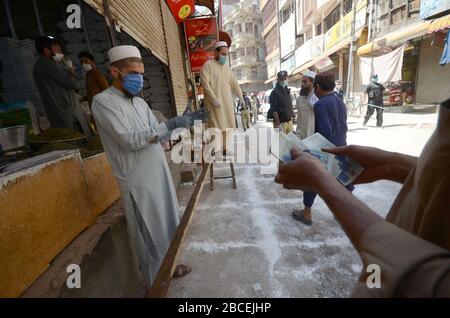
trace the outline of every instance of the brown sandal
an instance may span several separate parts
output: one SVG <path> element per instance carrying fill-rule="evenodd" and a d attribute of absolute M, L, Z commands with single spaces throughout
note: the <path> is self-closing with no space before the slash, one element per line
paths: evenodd
<path fill-rule="evenodd" d="M 176 267 L 173 275 L 172 278 L 178 278 L 183 277 L 191 273 L 192 269 L 189 265 L 179 264 L 181 265 L 177 265 Z"/>

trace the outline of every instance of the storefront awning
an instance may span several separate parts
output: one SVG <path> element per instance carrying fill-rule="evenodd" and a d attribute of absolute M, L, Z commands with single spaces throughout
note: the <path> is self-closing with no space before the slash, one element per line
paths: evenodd
<path fill-rule="evenodd" d="M 446 15 L 446 16 L 436 19 L 432 20 L 430 25 L 429 28 L 428 33 L 438 32 L 447 28 L 450 28 L 450 15 Z"/>
<path fill-rule="evenodd" d="M 325 52 L 318 56 L 312 60 L 298 67 L 292 71 L 291 76 L 298 74 L 302 72 L 312 66 L 318 63 L 322 60 L 328 57 L 332 54 L 340 50 L 345 47 L 351 43 L 351 38 L 348 38 L 334 46 Z"/>
<path fill-rule="evenodd" d="M 412 24 L 397 31 L 390 33 L 371 42 L 359 48 L 357 52 L 358 56 L 369 55 L 374 52 L 386 47 L 397 45 L 424 35 L 428 32 L 431 22 L 429 21 L 422 21 L 418 23 Z"/>

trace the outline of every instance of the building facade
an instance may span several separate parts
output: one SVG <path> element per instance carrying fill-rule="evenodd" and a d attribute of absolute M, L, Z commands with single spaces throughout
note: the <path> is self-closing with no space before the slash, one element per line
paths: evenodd
<path fill-rule="evenodd" d="M 236 2 L 233 6 L 233 10 L 228 12 L 224 18 L 223 29 L 231 35 L 232 43 L 230 50 L 230 59 L 231 67 L 239 84 L 243 92 L 259 92 L 265 90 L 267 85 L 264 83 L 267 77 L 267 72 L 265 59 L 266 51 L 265 44 L 261 34 L 263 30 L 261 13 L 259 9 L 259 5 L 257 0 L 242 0 Z"/>
<path fill-rule="evenodd" d="M 262 13 L 262 20 L 263 28 L 262 35 L 265 45 L 266 49 L 266 53 L 265 60 L 267 67 L 267 77 L 265 83 L 268 84 L 272 84 L 276 77 L 277 72 L 279 72 L 281 67 L 280 62 L 279 37 L 278 18 L 277 9 L 278 7 L 277 0 L 262 0 L 260 3 L 260 9 Z"/>
<path fill-rule="evenodd" d="M 449 69 L 440 67 L 439 62 L 450 21 L 448 12 L 433 12 L 432 20 L 423 21 L 424 10 L 430 11 L 424 0 L 268 0 L 260 2 L 263 15 L 263 35 L 267 49 L 267 83 L 274 83 L 276 72 L 281 69 L 288 71 L 290 75 L 290 86 L 299 86 L 301 74 L 309 69 L 319 72 L 333 72 L 336 79 L 342 81 L 344 90 L 349 98 L 362 99 L 367 85 L 367 68 L 362 67 L 363 60 L 382 56 L 404 46 L 404 53 L 401 59 L 401 79 L 385 83 L 387 88 L 386 105 L 421 103 L 426 104 L 437 103 L 448 97 L 446 92 L 437 88 L 429 78 L 435 78 L 445 82 L 450 76 Z M 401 91 L 401 100 L 392 102 L 389 90 Z"/>
<path fill-rule="evenodd" d="M 449 25 L 448 16 L 441 17 L 427 21 L 422 20 L 425 4 L 431 1 L 421 0 L 398 0 L 386 1 L 374 0 L 370 9 L 368 23 L 370 42 L 358 50 L 358 56 L 375 56 L 388 53 L 400 46 L 404 46 L 402 69 L 402 78 L 398 86 L 402 93 L 402 103 L 406 101 L 407 94 L 412 95 L 412 102 L 419 104 L 436 104 L 449 97 L 447 92 L 441 86 L 435 84 L 446 82 L 450 79 L 450 68 L 439 66 L 439 61 L 443 51 L 444 41 Z M 440 16 L 448 13 L 443 11 Z"/>

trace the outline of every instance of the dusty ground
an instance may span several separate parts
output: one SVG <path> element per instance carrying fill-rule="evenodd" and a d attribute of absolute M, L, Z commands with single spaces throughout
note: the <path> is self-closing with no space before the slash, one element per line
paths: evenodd
<path fill-rule="evenodd" d="M 307 227 L 292 219 L 289 212 L 294 208 L 302 207 L 302 193 L 298 191 L 288 191 L 273 182 L 273 175 L 261 175 L 260 165 L 235 165 L 239 189 L 232 190 L 231 180 L 215 180 L 215 190 L 211 192 L 207 181 L 181 250 L 179 261 L 193 265 L 193 272 L 188 276 L 171 282 L 168 297 L 348 297 L 361 269 L 360 259 L 340 227 L 322 200 L 318 197 L 313 208 L 314 226 Z M 362 127 L 360 118 L 349 118 L 348 143 L 371 145 L 414 155 L 418 155 L 435 127 L 436 115 L 385 114 L 385 129 L 374 128 L 374 118 L 370 121 L 368 127 Z M 368 185 L 357 186 L 354 195 L 385 217 L 400 187 L 396 184 L 385 180 Z M 186 204 L 193 186 L 186 184 L 179 191 L 180 205 Z M 218 164 L 215 168 L 216 175 L 229 173 L 228 165 Z M 261 121 L 258 125 L 270 125 Z"/>

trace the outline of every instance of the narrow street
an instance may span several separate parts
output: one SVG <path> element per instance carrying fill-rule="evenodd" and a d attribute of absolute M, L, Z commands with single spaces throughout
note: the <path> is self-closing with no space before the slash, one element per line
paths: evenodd
<path fill-rule="evenodd" d="M 205 181 L 205 186 L 179 255 L 179 262 L 189 264 L 194 268 L 189 276 L 172 281 L 167 297 L 349 297 L 361 269 L 361 263 L 358 255 L 323 201 L 318 197 L 313 207 L 313 227 L 307 227 L 291 218 L 290 213 L 293 208 L 302 208 L 302 192 L 286 190 L 273 182 L 274 175 L 262 175 L 259 165 L 235 165 L 237 176 L 238 189 L 233 191 L 231 179 L 215 180 L 215 191 L 209 190 L 209 181 Z M 348 143 L 367 145 L 418 155 L 434 129 L 437 118 L 437 114 L 389 114 L 385 113 L 385 128 L 375 128 L 373 118 L 366 127 L 362 127 L 360 118 L 349 118 Z M 381 181 L 373 184 L 357 186 L 353 194 L 381 215 L 385 216 L 400 188 L 399 184 L 387 181 Z M 185 184 L 179 191 L 180 206 L 186 202 L 192 185 Z M 228 164 L 215 164 L 215 175 L 229 175 Z M 260 120 L 259 125 L 271 125 Z"/>

